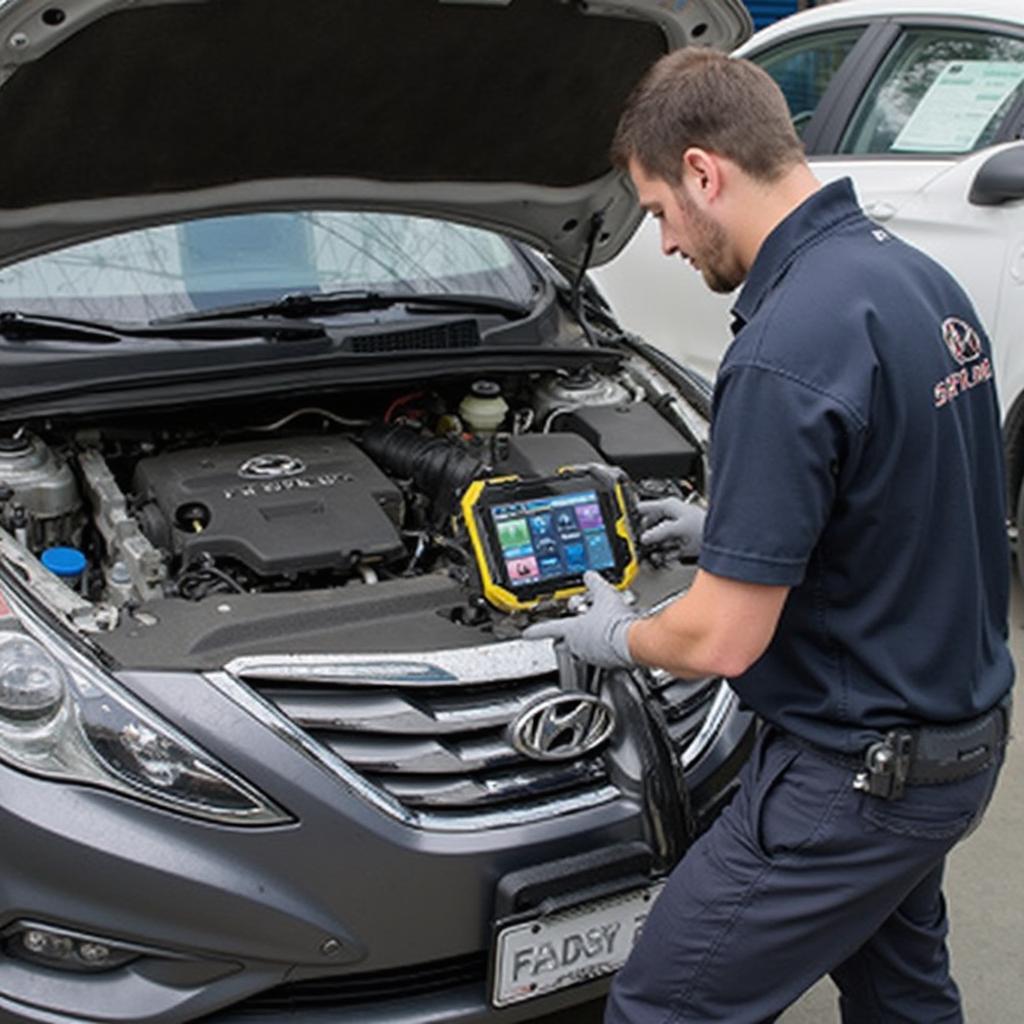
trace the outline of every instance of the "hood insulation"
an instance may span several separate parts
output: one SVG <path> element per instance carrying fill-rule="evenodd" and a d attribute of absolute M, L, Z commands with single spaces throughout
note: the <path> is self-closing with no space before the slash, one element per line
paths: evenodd
<path fill-rule="evenodd" d="M 548 0 L 515 0 L 507 5 L 441 4 L 424 0 L 217 0 L 122 9 L 103 16 L 17 72 L 0 88 L 0 136 L 5 140 L 0 209 L 18 209 L 77 200 L 194 190 L 255 179 L 352 178 L 391 182 L 518 182 L 559 187 L 580 185 L 609 173 L 607 148 L 628 89 L 668 46 L 663 31 L 651 21 L 583 15 L 574 4 Z"/>

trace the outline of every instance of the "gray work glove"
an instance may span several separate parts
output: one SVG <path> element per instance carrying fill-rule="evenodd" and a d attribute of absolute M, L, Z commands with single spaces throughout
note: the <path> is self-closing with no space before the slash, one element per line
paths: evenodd
<path fill-rule="evenodd" d="M 695 557 L 699 554 L 706 512 L 701 506 L 673 496 L 655 500 L 639 500 L 636 506 L 641 515 L 642 531 L 639 541 L 646 545 L 659 545 L 673 542 L 678 545 L 680 554 L 684 557 Z"/>
<path fill-rule="evenodd" d="M 523 637 L 531 640 L 548 638 L 564 641 L 573 657 L 593 665 L 609 668 L 627 668 L 635 664 L 629 652 L 627 637 L 629 627 L 639 616 L 630 609 L 623 595 L 595 571 L 588 571 L 583 575 L 589 601 L 586 610 L 576 615 L 535 624 L 523 631 Z"/>

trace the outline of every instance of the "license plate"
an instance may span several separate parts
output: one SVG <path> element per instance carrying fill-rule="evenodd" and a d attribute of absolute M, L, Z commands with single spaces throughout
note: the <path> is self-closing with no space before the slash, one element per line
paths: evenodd
<path fill-rule="evenodd" d="M 624 963 L 637 939 L 654 900 L 665 884 L 661 882 L 646 887 L 572 907 L 554 914 L 514 923 L 499 930 L 496 936 L 492 996 L 492 1005 L 502 1007 L 541 996 L 614 971 Z"/>

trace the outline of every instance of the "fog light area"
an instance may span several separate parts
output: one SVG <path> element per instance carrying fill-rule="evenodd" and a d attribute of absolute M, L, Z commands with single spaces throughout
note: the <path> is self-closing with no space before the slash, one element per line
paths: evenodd
<path fill-rule="evenodd" d="M 79 972 L 97 972 L 115 969 L 139 958 L 145 951 L 141 948 L 120 944 L 106 938 L 81 934 L 50 926 L 28 922 L 18 922 L 4 931 L 3 950 L 9 957 L 29 961 L 57 969 Z"/>

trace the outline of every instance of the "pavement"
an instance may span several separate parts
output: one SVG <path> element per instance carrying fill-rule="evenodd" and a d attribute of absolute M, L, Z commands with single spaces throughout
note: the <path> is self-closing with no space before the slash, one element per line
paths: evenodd
<path fill-rule="evenodd" d="M 975 1024 L 1020 1024 L 1024 1019 L 1024 593 L 1015 581 L 1010 614 L 1011 643 L 1018 674 L 1018 692 L 1015 711 L 1015 742 L 1011 742 L 999 785 L 981 827 L 950 854 L 946 888 L 950 919 L 950 945 L 954 975 L 963 993 L 966 1020 Z M 835 986 L 825 977 L 779 1018 L 779 1024 L 839 1024 Z M 565 1013 L 538 1018 L 535 1024 L 601 1024 L 603 1000 Z"/>

